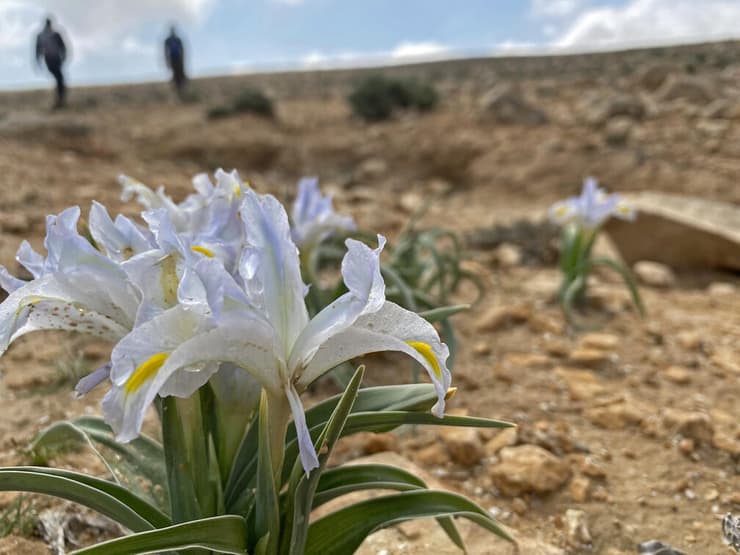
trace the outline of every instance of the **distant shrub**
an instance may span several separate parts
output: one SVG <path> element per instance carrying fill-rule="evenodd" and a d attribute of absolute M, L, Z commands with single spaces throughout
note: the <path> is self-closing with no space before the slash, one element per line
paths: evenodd
<path fill-rule="evenodd" d="M 241 91 L 233 100 L 230 104 L 214 106 L 209 109 L 207 113 L 208 118 L 213 119 L 217 119 L 227 117 L 241 113 L 251 113 L 270 118 L 274 117 L 273 103 L 266 95 L 259 90 L 254 88 L 248 88 Z"/>
<path fill-rule="evenodd" d="M 207 113 L 207 117 L 210 119 L 218 119 L 227 117 L 233 115 L 234 111 L 232 107 L 224 105 L 219 105 L 210 108 Z"/>
<path fill-rule="evenodd" d="M 438 95 L 436 91 L 431 85 L 411 79 L 404 80 L 388 78 L 376 75 L 367 78 L 359 83 L 348 99 L 354 113 L 367 121 L 379 121 L 389 118 L 396 109 L 416 109 L 420 111 L 428 111 L 434 108 L 438 101 Z"/>
<path fill-rule="evenodd" d="M 272 101 L 263 93 L 259 89 L 247 88 L 242 91 L 234 100 L 232 107 L 234 112 L 239 113 L 253 113 L 267 117 L 273 117 L 274 114 Z"/>

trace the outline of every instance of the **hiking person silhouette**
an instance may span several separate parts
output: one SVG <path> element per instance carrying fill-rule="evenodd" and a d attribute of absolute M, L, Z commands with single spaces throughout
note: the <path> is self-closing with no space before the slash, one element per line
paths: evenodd
<path fill-rule="evenodd" d="M 172 80 L 178 96 L 182 99 L 184 94 L 184 89 L 187 79 L 184 68 L 184 47 L 183 42 L 177 33 L 174 24 L 170 29 L 170 33 L 164 43 L 164 54 L 167 67 L 172 71 Z"/>
<path fill-rule="evenodd" d="M 67 57 L 67 48 L 61 34 L 53 28 L 51 18 L 46 18 L 44 26 L 41 32 L 37 35 L 35 52 L 37 65 L 41 68 L 41 60 L 43 56 L 47 68 L 54 78 L 56 82 L 56 100 L 53 108 L 60 108 L 65 105 L 66 97 L 66 86 L 64 76 L 62 72 L 62 67 Z"/>

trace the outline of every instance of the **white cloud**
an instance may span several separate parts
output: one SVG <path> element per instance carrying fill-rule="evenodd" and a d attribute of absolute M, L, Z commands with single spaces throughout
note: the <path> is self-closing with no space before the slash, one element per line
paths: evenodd
<path fill-rule="evenodd" d="M 555 42 L 555 46 L 566 47 L 618 46 L 669 43 L 706 40 L 740 36 L 740 2 L 729 0 L 632 0 L 624 6 L 584 10 Z"/>
<path fill-rule="evenodd" d="M 531 10 L 534 15 L 546 17 L 566 17 L 571 15 L 583 6 L 585 0 L 531 0 Z"/>
<path fill-rule="evenodd" d="M 302 57 L 300 62 L 303 67 L 310 68 L 317 68 L 322 67 L 330 61 L 330 57 L 323 53 L 319 51 L 313 51 Z"/>
<path fill-rule="evenodd" d="M 304 0 L 272 0 L 273 2 L 290 6 L 296 6 L 302 4 L 303 4 Z"/>
<path fill-rule="evenodd" d="M 413 58 L 424 59 L 433 58 L 449 52 L 449 47 L 435 42 L 402 42 L 389 53 L 391 58 L 395 59 L 408 58 Z"/>
<path fill-rule="evenodd" d="M 162 22 L 163 29 L 168 22 L 196 23 L 202 20 L 215 0 L 129 0 L 125 2 L 117 0 L 2 0 L 0 7 L 0 28 L 4 29 L 0 35 L 0 56 L 13 49 L 26 46 L 31 42 L 33 33 L 39 29 L 44 16 L 50 13 L 69 38 L 76 58 L 83 58 L 88 52 L 121 45 L 132 29 L 143 23 Z"/>

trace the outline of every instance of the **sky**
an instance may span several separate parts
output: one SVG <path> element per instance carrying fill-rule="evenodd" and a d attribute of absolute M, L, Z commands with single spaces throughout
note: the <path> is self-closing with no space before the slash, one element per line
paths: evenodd
<path fill-rule="evenodd" d="M 595 50 L 740 37 L 740 0 L 106 0 L 0 0 L 0 89 L 48 86 L 48 75 L 33 64 L 33 42 L 44 16 L 50 13 L 67 40 L 71 53 L 67 73 L 72 85 L 161 79 L 166 77 L 161 45 L 171 23 L 176 23 L 187 43 L 187 67 L 193 76 L 255 71 L 401 63 L 450 57 Z"/>

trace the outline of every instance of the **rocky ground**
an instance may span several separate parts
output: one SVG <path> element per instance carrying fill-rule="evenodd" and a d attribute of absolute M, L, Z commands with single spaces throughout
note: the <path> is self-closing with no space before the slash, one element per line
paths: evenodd
<path fill-rule="evenodd" d="M 728 554 L 720 539 L 720 517 L 740 508 L 740 300 L 738 276 L 708 271 L 674 274 L 661 267 L 642 272 L 647 318 L 637 317 L 621 284 L 607 274 L 595 276 L 588 332 L 569 329 L 551 298 L 559 280 L 552 256 L 551 229 L 511 225 L 521 217 L 535 222 L 553 200 L 578 191 L 582 177 L 593 174 L 610 190 L 680 193 L 728 203 L 740 203 L 740 64 L 724 49 L 711 46 L 587 57 L 491 62 L 459 62 L 392 70 L 434 79 L 443 96 L 439 109 L 427 115 L 404 114 L 388 122 L 368 125 L 352 117 L 343 99 L 353 75 L 348 72 L 218 79 L 193 83 L 198 101 L 178 105 L 163 84 L 74 90 L 68 111 L 48 113 L 46 93 L 17 93 L 0 95 L 0 262 L 17 271 L 13 253 L 24 237 L 40 248 L 46 214 L 97 199 L 116 211 L 135 214 L 135 207 L 121 204 L 115 177 L 122 171 L 152 185 L 164 184 L 179 199 L 190 190 L 189 177 L 198 172 L 235 167 L 259 189 L 289 200 L 299 175 L 318 174 L 340 210 L 352 214 L 363 228 L 395 236 L 413 212 L 429 204 L 421 225 L 444 225 L 470 238 L 468 266 L 488 287 L 483 301 L 455 319 L 460 341 L 454 381 L 458 388 L 451 411 L 510 420 L 519 428 L 498 433 L 422 428 L 387 435 L 354 437 L 340 445 L 337 460 L 371 457 L 399 461 L 441 487 L 463 492 L 491 511 L 519 537 L 522 554 L 635 554 L 637 542 L 657 539 L 691 554 Z M 48 334 L 22 338 L 2 360 L 0 439 L 0 465 L 28 463 L 24 448 L 39 429 L 58 419 L 98 411 L 99 395 L 72 402 L 70 375 L 104 362 L 108 347 L 85 338 Z M 376 534 L 362 547 L 363 554 L 455 553 L 433 523 L 407 524 Z M 246 115 L 209 122 L 205 112 L 247 83 L 257 83 L 278 100 L 276 121 Z M 0 553 L 47 553 L 34 522 L 49 504 L 38 499 L 24 529 L 0 541 Z M 408 380 L 403 360 L 369 359 L 369 381 L 374 383 Z M 465 526 L 471 553 L 511 553 L 509 545 Z M 81 470 L 103 472 L 88 454 L 77 453 L 54 462 Z M 87 520 L 81 526 L 83 538 L 112 532 Z M 13 506 L 15 495 L 2 494 L 0 508 Z M 470 300 L 475 292 L 462 287 L 456 300 Z M 328 382 L 314 393 L 318 396 L 332 389 Z"/>

